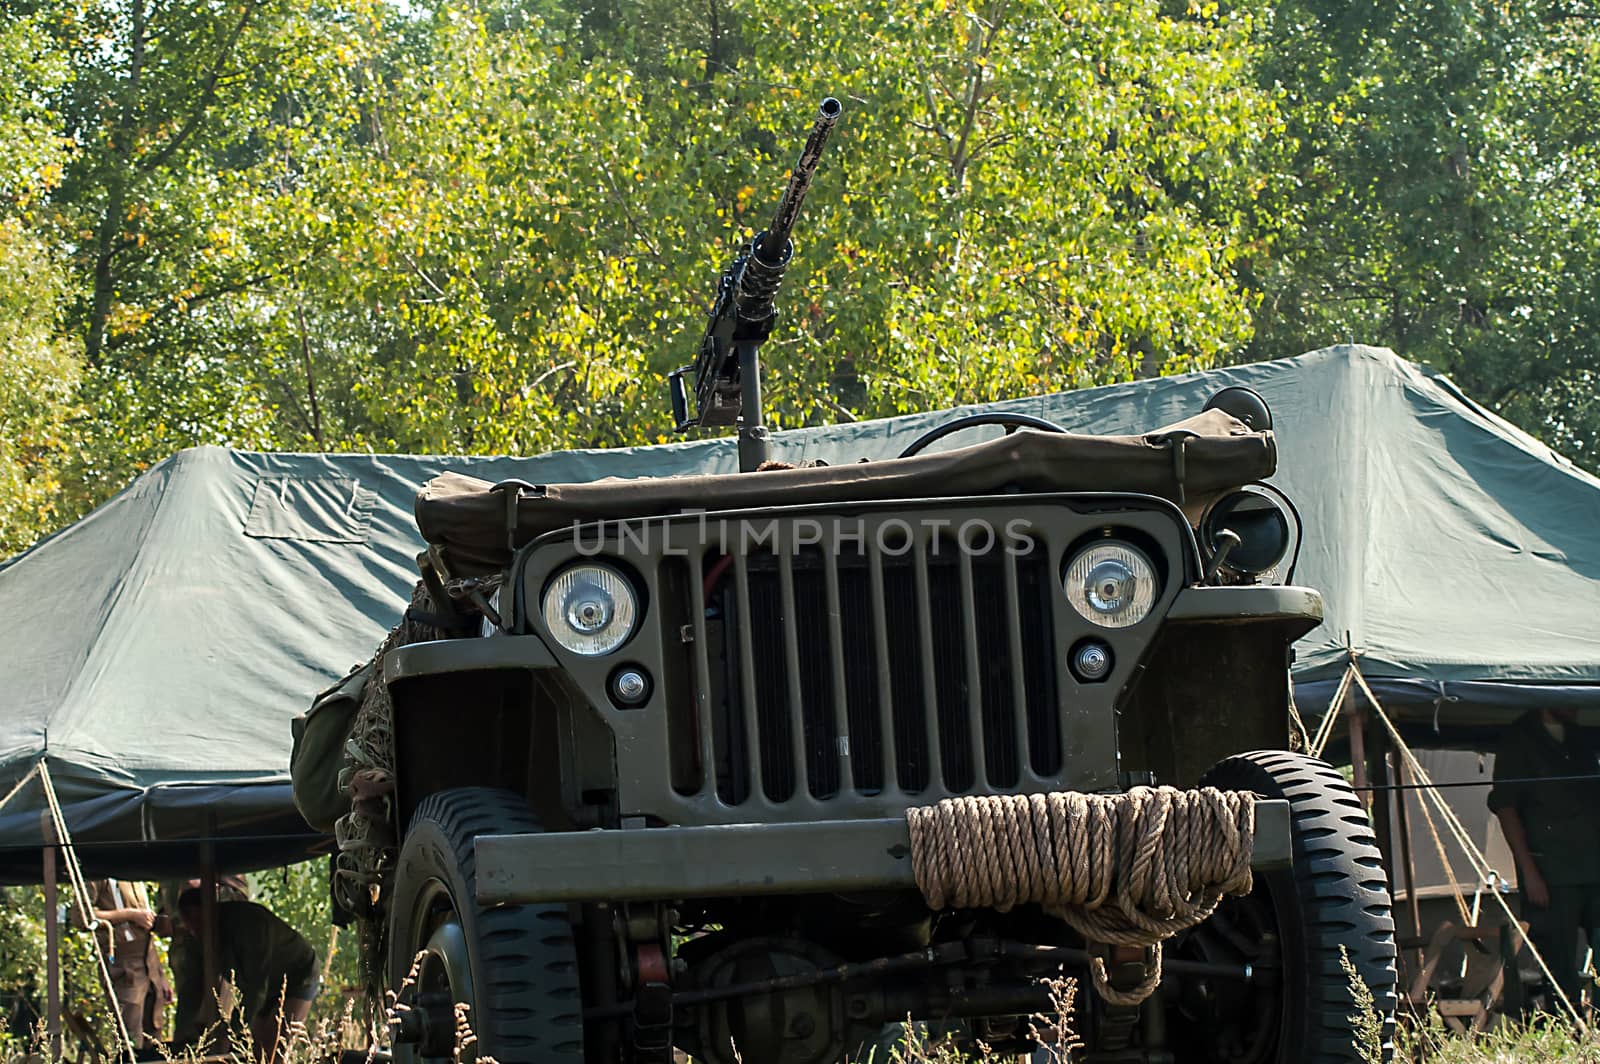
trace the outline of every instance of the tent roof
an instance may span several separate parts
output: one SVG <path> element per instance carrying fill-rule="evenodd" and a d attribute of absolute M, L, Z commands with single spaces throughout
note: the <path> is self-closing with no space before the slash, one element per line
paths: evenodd
<path fill-rule="evenodd" d="M 190 859 L 195 838 L 260 836 L 253 857 L 260 866 L 305 853 L 312 840 L 285 801 L 290 720 L 321 687 L 370 654 L 404 605 L 420 543 L 411 515 L 415 490 L 446 468 L 489 479 L 577 483 L 604 477 L 734 471 L 738 462 L 731 438 L 656 447 L 562 452 L 524 459 L 252 453 L 210 447 L 187 450 L 153 468 L 87 518 L 0 566 L 0 613 L 15 618 L 0 679 L 0 796 L 44 755 L 91 860 L 95 841 L 142 844 L 104 848 L 104 861 L 167 863 Z M 1298 581 L 1323 589 L 1328 621 L 1299 644 L 1296 679 L 1312 683 L 1335 677 L 1354 648 L 1368 677 L 1416 682 L 1505 681 L 1560 686 L 1600 684 L 1600 483 L 1462 395 L 1447 379 L 1378 349 L 1344 346 L 1280 361 L 1001 403 L 996 407 L 1038 414 L 1077 432 L 1131 434 L 1189 415 L 1223 385 L 1244 384 L 1261 391 L 1273 408 L 1280 451 L 1279 485 L 1299 503 L 1306 529 Z M 920 433 L 964 410 L 778 433 L 775 457 L 836 463 L 893 455 Z M 0 812 L 0 877 L 34 877 L 37 858 L 18 849 L 38 841 L 37 799 L 24 795 Z"/>

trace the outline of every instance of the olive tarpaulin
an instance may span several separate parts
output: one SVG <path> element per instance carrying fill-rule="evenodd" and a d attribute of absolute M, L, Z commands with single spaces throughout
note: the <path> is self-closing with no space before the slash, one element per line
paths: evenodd
<path fill-rule="evenodd" d="M 0 651 L 0 796 L 45 757 L 89 874 L 149 875 L 197 867 L 200 840 L 211 839 L 219 864 L 241 870 L 287 863 L 328 847 L 296 814 L 289 790 L 290 722 L 316 694 L 370 655 L 406 604 L 421 541 L 411 514 L 418 487 L 445 469 L 492 481 L 513 478 L 544 484 L 736 470 L 735 441 L 724 438 L 661 446 L 500 458 L 260 453 L 196 447 L 157 465 L 83 520 L 0 566 L 0 613 L 11 621 Z M 1322 589 L 1328 619 L 1298 645 L 1294 678 L 1302 711 L 1314 719 L 1355 650 L 1369 681 L 1421 742 L 1469 746 L 1524 708 L 1559 698 L 1600 719 L 1600 483 L 1466 397 L 1446 378 L 1378 349 L 1345 345 L 1274 362 L 999 403 L 989 408 L 1037 414 L 1081 434 L 1134 434 L 1193 415 L 1218 388 L 1239 383 L 1259 390 L 1274 410 L 1280 486 L 1297 501 L 1306 528 L 1297 581 Z M 979 407 L 777 433 L 773 457 L 794 462 L 889 458 L 930 427 Z M 0 811 L 0 881 L 37 881 L 43 798 L 35 781 Z"/>

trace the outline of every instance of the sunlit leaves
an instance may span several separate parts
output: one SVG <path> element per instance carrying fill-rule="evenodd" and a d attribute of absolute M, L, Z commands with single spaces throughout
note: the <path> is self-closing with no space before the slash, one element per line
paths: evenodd
<path fill-rule="evenodd" d="M 1578 452 L 1593 446 L 1597 251 L 1593 35 L 1573 15 L 1459 2 L 1356 10 L 1304 3 L 1227 7 L 1142 0 L 866 0 L 440 1 L 395 6 L 380 0 L 37 0 L 0 46 L 28 74 L 0 128 L 8 143 L 47 126 L 57 135 L 0 161 L 0 186 L 29 189 L 28 226 L 68 271 L 66 326 L 87 341 L 78 484 L 93 498 L 174 449 L 199 441 L 274 448 L 513 452 L 670 439 L 664 375 L 691 359 L 720 267 L 766 221 L 822 95 L 840 95 L 846 111 L 802 217 L 778 329 L 766 350 L 769 417 L 785 426 L 983 401 L 1367 338 L 1451 368 L 1475 390 Z"/>
<path fill-rule="evenodd" d="M 1283 354 L 1346 339 L 1391 345 L 1404 356 L 1445 368 L 1471 393 L 1594 468 L 1599 462 L 1600 413 L 1593 400 L 1600 359 L 1600 174 L 1594 162 L 1600 103 L 1594 84 L 1600 14 L 1590 2 L 1513 4 L 1466 0 L 1400 3 L 1360 6 L 1286 1 L 1264 25 L 1262 78 L 1285 87 L 1287 115 L 1300 150 L 1290 166 L 1295 189 L 1280 202 L 1290 224 L 1274 254 L 1258 257 L 1244 274 L 1267 291 L 1251 355 Z"/>
<path fill-rule="evenodd" d="M 57 316 L 64 279 L 46 249 L 14 220 L 0 218 L 0 559 L 27 546 L 37 536 L 55 527 L 63 516 L 61 472 L 72 456 L 71 420 L 78 412 L 75 401 L 79 372 L 74 346 L 59 333 Z"/>
<path fill-rule="evenodd" d="M 847 114 L 806 208 L 779 329 L 767 353 L 772 416 L 786 425 L 980 400 L 1207 363 L 1248 335 L 1251 297 L 1234 286 L 1228 264 L 1251 237 L 1226 205 L 1249 199 L 1251 137 L 1276 122 L 1270 98 L 1247 86 L 1247 23 L 1204 14 L 1167 18 L 1158 4 L 944 6 L 888 4 L 714 5 L 699 14 L 650 4 L 608 13 L 486 15 L 479 9 L 445 4 L 433 13 L 429 48 L 382 83 L 382 142 L 348 153 L 325 174 L 319 202 L 351 202 L 324 280 L 300 273 L 313 298 L 344 323 L 381 320 L 377 349 L 360 371 L 367 444 L 429 450 L 532 450 L 665 439 L 664 374 L 689 358 L 721 263 L 765 221 L 822 94 L 844 97 Z"/>

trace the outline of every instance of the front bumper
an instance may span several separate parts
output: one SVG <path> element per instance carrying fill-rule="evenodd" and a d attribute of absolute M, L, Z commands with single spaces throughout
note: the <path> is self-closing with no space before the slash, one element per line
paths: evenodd
<path fill-rule="evenodd" d="M 668 900 L 676 898 L 825 893 L 914 888 L 908 825 L 903 818 L 627 829 L 561 833 L 482 836 L 476 840 L 477 896 L 482 904 Z M 1256 828 L 1251 865 L 1256 870 L 1286 869 L 1290 861 L 1290 818 L 1287 800 L 1259 800 L 1256 806 Z"/>

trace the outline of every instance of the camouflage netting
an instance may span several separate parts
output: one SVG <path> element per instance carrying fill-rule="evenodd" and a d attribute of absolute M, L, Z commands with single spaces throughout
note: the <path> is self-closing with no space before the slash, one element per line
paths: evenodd
<path fill-rule="evenodd" d="M 370 1019 L 378 1023 L 383 1016 L 386 939 L 385 885 L 398 856 L 398 826 L 395 822 L 393 703 L 383 676 L 382 659 L 392 648 L 450 637 L 424 582 L 418 581 L 401 622 L 390 632 L 373 657 L 374 665 L 344 749 L 344 766 L 339 775 L 339 786 L 350 799 L 350 811 L 338 820 L 334 829 L 339 849 L 333 890 L 340 905 L 354 915 L 358 923 L 363 976 Z"/>

